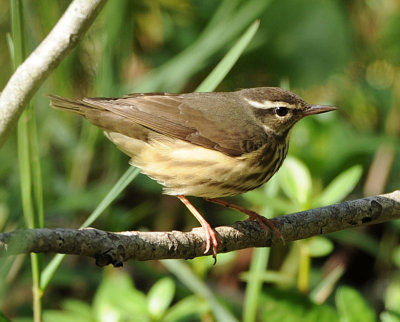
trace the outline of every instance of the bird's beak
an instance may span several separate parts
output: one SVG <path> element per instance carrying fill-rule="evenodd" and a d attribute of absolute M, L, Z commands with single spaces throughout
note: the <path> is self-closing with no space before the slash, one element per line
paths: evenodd
<path fill-rule="evenodd" d="M 302 114 L 304 115 L 302 116 L 307 116 L 311 115 L 324 113 L 338 109 L 336 107 L 324 105 L 310 105 Z"/>

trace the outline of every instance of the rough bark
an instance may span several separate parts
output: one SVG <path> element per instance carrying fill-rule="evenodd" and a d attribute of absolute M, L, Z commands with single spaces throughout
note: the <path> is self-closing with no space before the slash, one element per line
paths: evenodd
<path fill-rule="evenodd" d="M 34 252 L 39 253 L 61 253 L 87 256 L 95 258 L 97 265 L 103 266 L 110 264 L 117 266 L 130 259 L 141 260 L 164 259 L 187 259 L 204 255 L 205 237 L 201 228 L 196 228 L 189 232 L 172 231 L 168 232 L 140 232 L 136 231 L 111 233 L 91 228 L 85 229 L 59 229 L 37 229 L 16 231 L 0 234 L 0 255 L 5 256 L 14 254 Z M 282 216 L 275 218 L 276 224 L 286 242 L 292 241 L 329 233 L 345 229 L 386 222 L 400 218 L 400 189 L 391 193 L 344 202 L 337 204 Z M 257 222 L 245 221 L 236 223 L 230 226 L 224 226 L 215 228 L 223 243 L 218 248 L 219 253 L 232 251 L 250 247 L 268 247 L 282 241 L 270 231 L 262 229 Z"/>

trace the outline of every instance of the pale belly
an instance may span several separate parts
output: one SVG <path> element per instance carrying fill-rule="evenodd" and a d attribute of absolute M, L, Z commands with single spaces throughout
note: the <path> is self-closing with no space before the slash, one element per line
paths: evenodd
<path fill-rule="evenodd" d="M 163 193 L 171 195 L 185 195 L 201 197 L 214 198 L 237 195 L 256 188 L 266 182 L 278 170 L 286 155 L 287 150 L 284 146 L 279 153 L 274 153 L 275 158 L 266 157 L 267 149 L 250 152 L 255 155 L 248 154 L 237 157 L 232 157 L 213 150 L 193 145 L 181 140 L 155 140 L 149 143 L 125 137 L 119 134 L 110 133 L 108 137 L 123 151 L 131 157 L 131 164 L 140 168 L 142 172 L 155 180 L 165 187 Z"/>

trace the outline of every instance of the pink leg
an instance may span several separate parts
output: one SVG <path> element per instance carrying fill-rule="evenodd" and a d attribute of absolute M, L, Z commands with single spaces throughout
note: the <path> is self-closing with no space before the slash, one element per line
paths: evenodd
<path fill-rule="evenodd" d="M 278 237 L 284 242 L 284 239 L 282 235 L 274 223 L 274 220 L 267 219 L 266 217 L 262 216 L 251 210 L 249 210 L 240 206 L 233 204 L 221 199 L 215 198 L 203 198 L 207 201 L 212 202 L 243 213 L 249 216 L 249 220 L 257 221 L 264 229 L 270 228 L 275 234 Z"/>
<path fill-rule="evenodd" d="M 214 230 L 213 230 L 209 224 L 189 201 L 185 196 L 181 195 L 177 195 L 177 198 L 184 204 L 200 223 L 206 236 L 206 245 L 205 252 L 203 253 L 207 253 L 210 249 L 210 248 L 212 244 L 213 257 L 216 261 L 216 259 L 218 244 L 221 244 L 221 241 Z"/>

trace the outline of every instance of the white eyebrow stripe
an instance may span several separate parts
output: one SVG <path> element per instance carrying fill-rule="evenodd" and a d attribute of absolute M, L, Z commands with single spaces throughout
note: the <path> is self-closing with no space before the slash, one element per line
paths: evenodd
<path fill-rule="evenodd" d="M 245 97 L 243 98 L 252 106 L 256 108 L 266 109 L 272 106 L 270 105 L 264 104 L 267 103 L 272 103 L 268 101 L 264 101 L 263 103 L 259 103 L 261 102 L 251 100 Z"/>
<path fill-rule="evenodd" d="M 252 106 L 256 108 L 264 109 L 268 109 L 270 108 L 284 106 L 284 107 L 288 107 L 288 103 L 287 102 L 277 101 L 272 101 L 266 100 L 262 102 L 254 101 L 245 97 L 244 96 L 245 101 L 249 103 Z"/>

